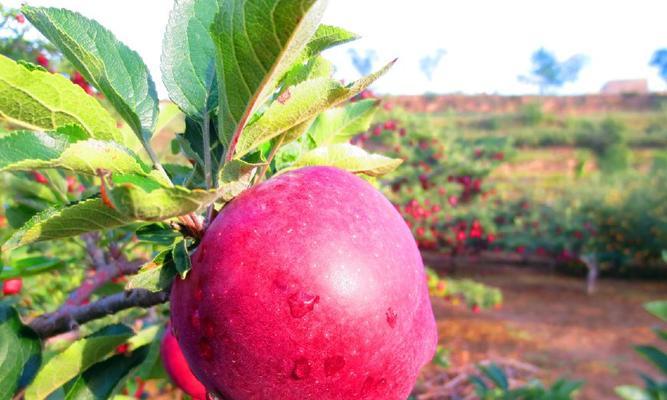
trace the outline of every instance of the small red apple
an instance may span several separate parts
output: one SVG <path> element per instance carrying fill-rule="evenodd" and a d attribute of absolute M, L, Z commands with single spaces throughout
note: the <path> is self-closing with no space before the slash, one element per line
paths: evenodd
<path fill-rule="evenodd" d="M 170 327 L 167 326 L 162 341 L 160 350 L 162 359 L 165 369 L 169 375 L 173 383 L 195 400 L 205 400 L 207 397 L 207 391 L 201 382 L 194 376 Z"/>
<path fill-rule="evenodd" d="M 48 182 L 47 178 L 41 173 L 37 171 L 32 171 L 31 173 L 35 182 L 42 184 L 47 184 Z"/>
<path fill-rule="evenodd" d="M 185 280 L 175 280 L 171 296 L 171 316 L 174 332 L 192 369 L 208 389 L 227 399 L 319 399 L 403 400 L 408 397 L 421 367 L 433 357 L 437 343 L 437 333 L 421 256 L 410 231 L 398 212 L 382 194 L 361 178 L 339 169 L 327 167 L 310 167 L 289 172 L 249 189 L 226 206 L 212 223 L 193 257 L 193 267 Z"/>
<path fill-rule="evenodd" d="M 12 279 L 9 279 L 3 282 L 3 295 L 7 296 L 16 295 L 20 293 L 22 288 L 23 283 L 21 278 L 16 278 Z"/>

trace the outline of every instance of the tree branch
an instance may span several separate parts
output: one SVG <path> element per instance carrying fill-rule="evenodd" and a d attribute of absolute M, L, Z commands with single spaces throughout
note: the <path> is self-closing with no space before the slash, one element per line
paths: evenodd
<path fill-rule="evenodd" d="M 27 325 L 32 329 L 42 338 L 47 338 L 76 329 L 78 325 L 113 314 L 131 308 L 138 307 L 147 308 L 167 302 L 169 298 L 169 292 L 166 291 L 154 292 L 144 289 L 134 289 L 115 294 L 101 299 L 96 302 L 76 307 L 69 307 L 65 313 L 60 310 L 53 313 L 41 315 L 33 320 Z"/>

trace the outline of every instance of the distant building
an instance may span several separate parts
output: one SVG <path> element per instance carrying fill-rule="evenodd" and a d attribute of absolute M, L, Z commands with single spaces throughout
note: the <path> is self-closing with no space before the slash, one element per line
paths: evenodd
<path fill-rule="evenodd" d="M 646 94 L 649 92 L 648 87 L 648 82 L 644 79 L 638 79 L 634 80 L 616 80 L 607 82 L 601 89 L 601 94 L 613 95 L 632 94 Z"/>

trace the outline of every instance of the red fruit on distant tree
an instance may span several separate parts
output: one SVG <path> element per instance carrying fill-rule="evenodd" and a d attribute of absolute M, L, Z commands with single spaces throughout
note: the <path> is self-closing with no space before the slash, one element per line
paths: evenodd
<path fill-rule="evenodd" d="M 195 400 L 205 400 L 207 397 L 207 391 L 203 384 L 194 376 L 187 361 L 184 356 L 180 347 L 169 326 L 167 326 L 161 343 L 160 352 L 165 369 L 169 375 L 173 383 Z"/>
<path fill-rule="evenodd" d="M 381 125 L 377 125 L 373 130 L 373 135 L 377 137 L 377 136 L 381 136 L 381 135 L 383 132 L 383 127 Z"/>
<path fill-rule="evenodd" d="M 76 178 L 72 176 L 68 176 L 66 179 L 67 187 L 68 192 L 71 193 L 75 192 L 77 190 L 78 186 L 78 184 Z"/>
<path fill-rule="evenodd" d="M 448 200 L 449 204 L 453 207 L 456 207 L 458 203 L 458 198 L 455 196 L 450 196 Z"/>
<path fill-rule="evenodd" d="M 34 180 L 38 183 L 43 184 L 47 184 L 48 182 L 47 178 L 44 175 L 37 171 L 32 171 L 31 173 L 33 177 Z"/>
<path fill-rule="evenodd" d="M 384 122 L 384 129 L 387 130 L 392 131 L 396 129 L 397 127 L 397 125 L 396 121 L 392 120 L 391 120 Z"/>
<path fill-rule="evenodd" d="M 21 278 L 16 278 L 12 279 L 8 279 L 3 282 L 3 295 L 8 296 L 15 295 L 19 294 L 22 288 L 23 282 Z"/>
<path fill-rule="evenodd" d="M 365 90 L 361 92 L 359 96 L 362 99 L 370 99 L 375 97 L 371 90 Z"/>
<path fill-rule="evenodd" d="M 18 14 L 15 16 L 15 20 L 20 24 L 26 23 L 25 22 L 25 18 L 22 14 Z"/>
<path fill-rule="evenodd" d="M 43 53 L 39 53 L 35 59 L 37 63 L 38 64 L 43 67 L 48 69 L 49 67 L 49 60 Z"/>
<path fill-rule="evenodd" d="M 224 208 L 210 226 L 193 257 L 193 266 L 186 279 L 174 281 L 171 297 L 171 320 L 179 343 L 194 372 L 208 389 L 227 399 L 336 399 L 403 400 L 408 397 L 421 367 L 433 357 L 437 343 L 437 333 L 422 261 L 413 236 L 398 212 L 383 195 L 364 180 L 345 171 L 328 167 L 311 167 L 288 172 L 247 190 Z"/>
<path fill-rule="evenodd" d="M 457 237 L 456 235 L 457 240 L 461 242 L 465 240 L 467 236 L 465 231 L 460 231 L 458 232 L 457 233 Z"/>

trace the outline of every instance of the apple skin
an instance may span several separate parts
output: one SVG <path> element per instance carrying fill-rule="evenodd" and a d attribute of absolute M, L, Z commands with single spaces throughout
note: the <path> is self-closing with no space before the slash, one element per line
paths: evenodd
<path fill-rule="evenodd" d="M 347 172 L 332 167 L 308 167 L 286 173 L 247 190 L 225 207 L 210 226 L 193 258 L 193 267 L 186 279 L 174 281 L 171 297 L 171 319 L 175 334 L 194 372 L 209 390 L 228 400 L 265 399 L 327 399 L 405 400 L 411 391 L 421 367 L 431 359 L 437 346 L 437 333 L 421 256 L 407 225 L 389 201 L 367 182 Z"/>
<path fill-rule="evenodd" d="M 173 383 L 195 400 L 206 400 L 207 391 L 203 385 L 193 374 L 182 352 L 180 347 L 169 326 L 167 326 L 160 347 L 160 351 L 164 366 Z"/>
<path fill-rule="evenodd" d="M 2 288 L 3 290 L 3 295 L 7 296 L 16 295 L 20 293 L 22 289 L 23 282 L 21 278 L 16 278 L 12 279 L 9 279 L 3 282 Z"/>

